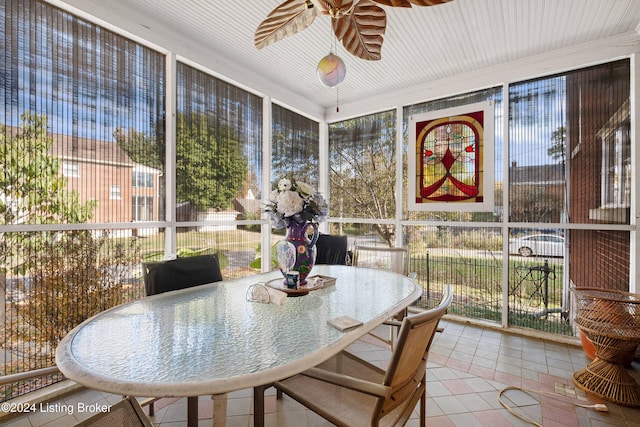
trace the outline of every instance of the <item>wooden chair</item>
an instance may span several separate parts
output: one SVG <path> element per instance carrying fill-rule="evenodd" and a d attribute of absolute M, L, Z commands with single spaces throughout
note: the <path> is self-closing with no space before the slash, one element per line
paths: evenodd
<path fill-rule="evenodd" d="M 372 246 L 356 245 L 354 251 L 353 265 L 357 266 L 381 269 L 398 273 L 415 279 L 415 277 L 409 273 L 409 253 L 407 248 L 400 248 L 380 246 Z M 391 326 L 389 332 L 389 337 L 386 338 L 373 332 L 370 335 L 388 345 L 393 349 L 395 327 Z M 407 313 L 407 309 L 402 312 L 395 314 L 394 319 L 401 320 Z"/>
<path fill-rule="evenodd" d="M 149 296 L 175 290 L 183 289 L 223 280 L 217 255 L 207 255 L 185 257 L 164 261 L 143 263 L 143 277 L 146 295 Z M 197 422 L 198 397 L 187 397 L 188 418 Z M 149 415 L 154 416 L 154 403 L 157 399 L 153 398 L 145 402 L 149 407 Z"/>
<path fill-rule="evenodd" d="M 291 397 L 337 426 L 349 427 L 368 426 L 391 426 L 404 425 L 411 415 L 418 401 L 420 401 L 420 425 L 425 427 L 426 379 L 426 366 L 430 347 L 437 329 L 439 321 L 446 312 L 452 300 L 452 286 L 447 284 L 440 305 L 428 311 L 405 317 L 401 324 L 397 343 L 386 371 L 348 352 L 344 351 L 327 361 L 300 374 L 274 384 L 277 389 Z"/>
<path fill-rule="evenodd" d="M 316 243 L 316 255 L 315 264 L 342 265 L 349 265 L 348 254 L 348 240 L 346 235 L 334 235 L 320 234 Z"/>
<path fill-rule="evenodd" d="M 131 397 L 126 397 L 119 402 L 111 406 L 108 411 L 98 413 L 83 421 L 77 424 L 76 427 L 113 427 L 117 426 L 128 427 L 153 427 L 153 424 L 145 414 L 135 398 Z"/>

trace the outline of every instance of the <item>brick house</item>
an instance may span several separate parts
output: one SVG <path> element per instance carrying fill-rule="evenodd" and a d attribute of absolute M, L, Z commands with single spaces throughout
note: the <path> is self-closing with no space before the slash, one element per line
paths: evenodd
<path fill-rule="evenodd" d="M 67 189 L 76 191 L 81 201 L 96 200 L 97 206 L 94 212 L 93 222 L 99 223 L 149 221 L 158 221 L 160 171 L 133 162 L 121 148 L 114 142 L 100 141 L 57 134 L 52 134 L 53 141 L 52 154 L 61 160 L 61 172 L 67 181 Z"/>

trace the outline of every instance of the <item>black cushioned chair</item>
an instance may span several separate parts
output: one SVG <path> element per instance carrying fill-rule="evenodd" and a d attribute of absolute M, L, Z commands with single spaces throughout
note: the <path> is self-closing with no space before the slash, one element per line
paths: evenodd
<path fill-rule="evenodd" d="M 222 281 L 222 276 L 217 255 L 196 255 L 198 256 L 187 257 L 164 261 L 143 263 L 143 275 L 146 294 L 147 296 L 214 282 Z"/>
<path fill-rule="evenodd" d="M 316 257 L 315 264 L 344 265 L 348 265 L 348 245 L 347 236 L 343 235 L 334 235 L 320 234 L 316 243 Z"/>

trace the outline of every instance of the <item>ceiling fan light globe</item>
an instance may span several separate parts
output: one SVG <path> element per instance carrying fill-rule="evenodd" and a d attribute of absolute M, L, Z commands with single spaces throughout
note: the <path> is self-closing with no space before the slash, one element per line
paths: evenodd
<path fill-rule="evenodd" d="M 317 68 L 317 74 L 318 78 L 322 84 L 328 87 L 334 87 L 340 84 L 346 76 L 346 66 L 343 60 L 335 54 L 330 53 L 319 61 Z"/>

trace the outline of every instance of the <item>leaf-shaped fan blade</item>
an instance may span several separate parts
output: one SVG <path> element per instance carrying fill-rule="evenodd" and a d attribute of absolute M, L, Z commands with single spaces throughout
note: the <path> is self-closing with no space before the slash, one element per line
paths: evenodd
<path fill-rule="evenodd" d="M 359 2 L 353 10 L 352 14 L 343 17 L 339 19 L 334 19 L 333 24 L 333 29 L 337 38 L 342 41 L 343 46 L 353 55 L 366 60 L 377 60 L 381 59 L 381 49 L 383 41 L 383 37 L 386 27 L 386 15 L 383 9 L 367 0 Z"/>
<path fill-rule="evenodd" d="M 411 7 L 412 5 L 421 6 L 432 6 L 441 4 L 446 3 L 453 0 L 373 0 L 371 1 L 388 6 L 397 7 Z"/>
<path fill-rule="evenodd" d="M 354 0 L 312 0 L 319 8 L 322 14 L 326 15 L 330 15 L 333 9 L 336 16 L 343 16 L 349 13 L 353 7 Z"/>
<path fill-rule="evenodd" d="M 255 32 L 254 41 L 255 46 L 259 49 L 281 40 L 286 37 L 297 33 L 305 29 L 313 23 L 317 14 L 317 9 L 309 2 L 305 0 L 286 0 L 269 14 L 265 20 L 261 22 Z"/>

